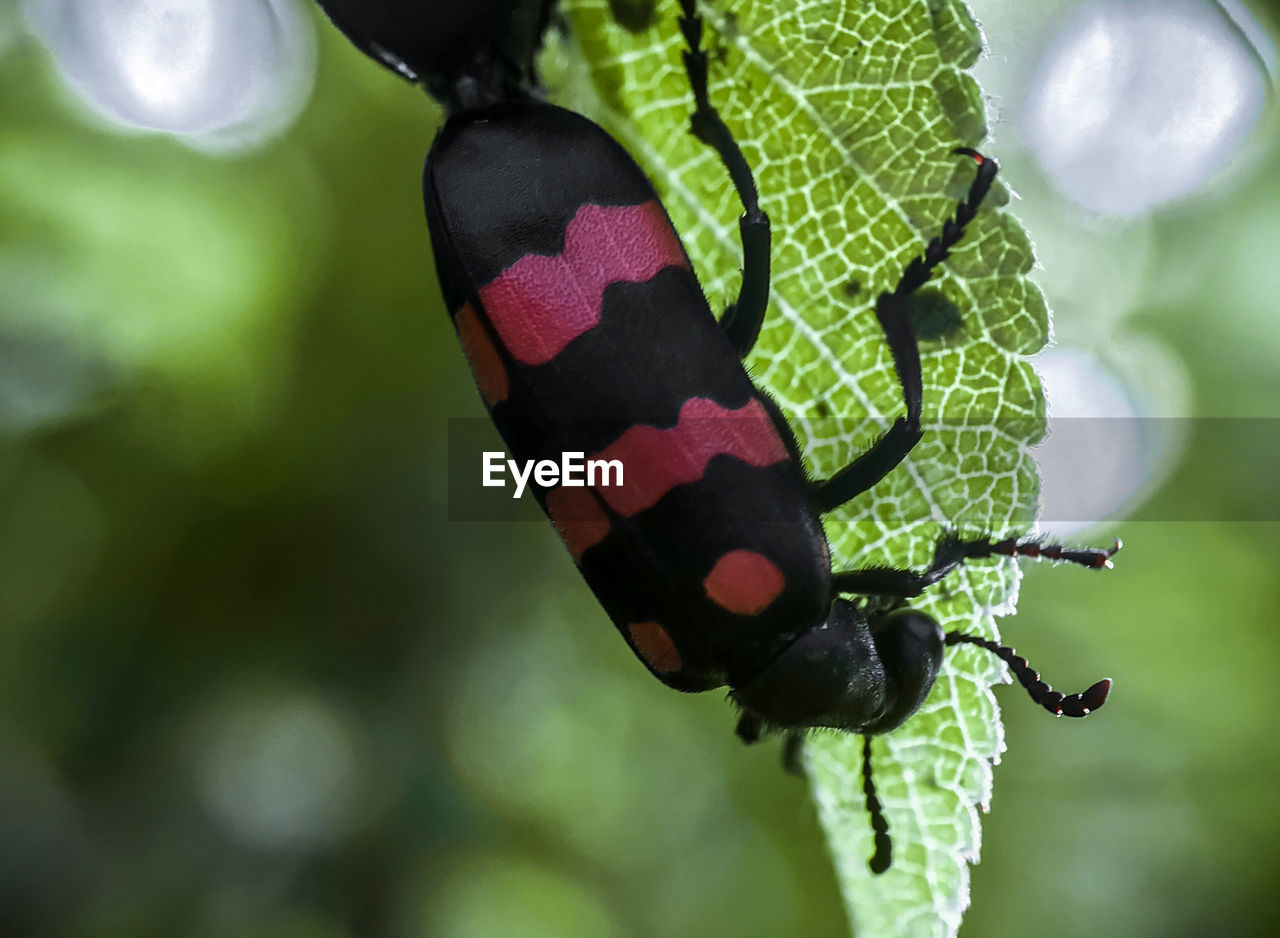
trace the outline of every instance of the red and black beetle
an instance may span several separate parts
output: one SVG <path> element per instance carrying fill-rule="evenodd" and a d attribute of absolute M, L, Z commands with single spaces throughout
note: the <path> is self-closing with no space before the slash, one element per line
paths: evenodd
<path fill-rule="evenodd" d="M 543 0 L 478 2 L 436 21 L 454 30 L 452 40 L 422 41 L 423 23 L 452 4 L 417 4 L 408 30 L 392 30 L 402 4 L 320 0 L 336 21 L 366 52 L 405 75 L 421 81 L 450 108 L 423 170 L 426 214 L 443 294 L 484 401 L 516 460 L 557 460 L 568 451 L 622 462 L 624 485 L 533 487 L 583 575 L 631 649 L 658 679 L 681 691 L 703 691 L 727 685 L 741 712 L 737 733 L 751 743 L 765 730 L 784 731 L 793 743 L 810 727 L 832 727 L 869 736 L 895 729 L 920 707 L 937 677 L 946 645 L 971 642 L 1005 659 L 1035 700 L 1056 714 L 1083 716 L 1106 701 L 1109 680 L 1069 697 L 1053 691 L 1012 650 L 964 633 L 943 634 L 936 621 L 906 604 L 967 559 L 1025 554 L 1102 568 L 1116 550 L 1068 549 L 1027 540 L 942 536 L 926 571 L 877 567 L 833 572 L 820 516 L 873 486 L 904 459 L 921 437 L 922 368 L 908 300 L 961 238 L 996 176 L 997 164 L 965 146 L 955 148 L 977 165 L 967 197 L 875 306 L 903 390 L 906 413 L 862 455 L 829 479 L 808 479 L 793 434 L 772 400 L 753 384 L 741 363 L 759 333 L 769 298 L 770 221 L 760 207 L 752 170 L 707 96 L 707 62 L 694 0 L 681 0 L 686 67 L 694 95 L 693 133 L 719 153 L 742 201 L 743 279 L 738 299 L 716 320 L 665 210 L 641 168 L 604 130 L 580 115 L 538 100 L 532 93 L 532 56 L 549 9 Z M 870 779 L 869 749 L 864 749 L 865 791 L 877 833 L 873 870 L 888 868 L 891 847 Z"/>

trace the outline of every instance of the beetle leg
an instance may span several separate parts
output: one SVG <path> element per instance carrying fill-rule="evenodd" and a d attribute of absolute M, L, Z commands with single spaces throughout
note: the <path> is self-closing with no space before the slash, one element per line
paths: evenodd
<path fill-rule="evenodd" d="M 794 730 L 786 733 L 781 753 L 781 759 L 783 770 L 792 775 L 803 778 L 805 774 L 803 759 L 804 746 L 805 742 L 803 733 Z"/>
<path fill-rule="evenodd" d="M 763 731 L 763 721 L 757 716 L 749 712 L 743 712 L 740 717 L 735 730 L 736 735 L 745 743 L 750 745 L 759 741 Z"/>
<path fill-rule="evenodd" d="M 682 55 L 697 106 L 691 120 L 693 133 L 704 143 L 716 150 L 729 173 L 744 208 L 739 224 L 743 251 L 743 276 L 737 300 L 728 306 L 720 320 L 720 324 L 740 358 L 745 358 L 755 344 L 765 316 L 769 299 L 771 230 L 769 216 L 759 207 L 757 187 L 750 167 L 728 128 L 708 98 L 708 59 L 701 45 L 703 21 L 696 11 L 696 0 L 681 0 L 682 14 L 680 26 L 689 49 Z"/>
<path fill-rule="evenodd" d="M 893 291 L 880 294 L 876 302 L 876 315 L 888 342 L 904 397 L 907 416 L 896 420 L 889 430 L 868 450 L 829 479 L 816 483 L 816 495 L 822 510 L 829 511 L 871 488 L 904 459 L 921 439 L 922 381 L 920 354 L 909 302 L 910 295 L 927 281 L 936 267 L 949 256 L 950 249 L 960 240 L 990 188 L 998 169 L 997 162 L 963 146 L 954 150 L 956 154 L 970 156 L 978 164 L 978 171 L 965 199 L 958 203 L 954 216 L 943 222 L 942 231 L 927 244 L 924 252 L 910 261 Z"/>

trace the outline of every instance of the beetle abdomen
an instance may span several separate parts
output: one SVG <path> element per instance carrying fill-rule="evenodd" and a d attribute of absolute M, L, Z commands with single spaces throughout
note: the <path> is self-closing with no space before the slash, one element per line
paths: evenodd
<path fill-rule="evenodd" d="M 675 688 L 697 690 L 748 680 L 801 632 L 825 618 L 831 587 L 824 540 L 787 427 L 773 417 L 711 312 L 679 240 L 648 181 L 624 150 L 589 120 L 550 105 L 521 101 L 455 118 L 444 128 L 429 157 L 425 183 L 432 237 L 445 294 L 483 396 L 514 460 L 558 460 L 565 451 L 622 465 L 623 483 L 537 488 L 536 493 L 605 610 L 654 674 Z"/>

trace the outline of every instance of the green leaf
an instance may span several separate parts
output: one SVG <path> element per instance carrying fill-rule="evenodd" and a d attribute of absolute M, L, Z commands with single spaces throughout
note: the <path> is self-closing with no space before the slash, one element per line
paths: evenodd
<path fill-rule="evenodd" d="M 749 367 L 791 419 L 813 475 L 827 477 L 851 460 L 904 409 L 892 362 L 871 308 L 877 294 L 894 286 L 904 266 L 938 230 L 972 180 L 974 166 L 949 152 L 958 144 L 979 145 L 985 132 L 983 99 L 968 70 L 980 55 L 980 33 L 959 0 L 811 2 L 729 0 L 701 5 L 711 57 L 711 98 L 742 145 L 774 227 L 772 306 Z M 1033 522 L 1038 479 L 1027 448 L 1043 435 L 1043 401 L 1038 379 L 1026 359 L 1048 339 L 1048 313 L 1041 292 L 1025 278 L 1034 261 L 1029 240 L 1015 219 L 999 209 L 1005 192 L 998 186 L 950 260 L 923 291 L 920 305 L 926 422 L 933 425 L 906 464 L 826 520 L 836 569 L 881 564 L 925 566 L 941 529 L 1023 533 Z M 954 935 L 968 901 L 968 864 L 977 860 L 980 835 L 977 809 L 991 797 L 991 765 L 1003 748 L 1002 728 L 990 685 L 1003 679 L 1003 667 L 979 649 L 949 649 L 943 672 L 923 709 L 902 728 L 874 742 L 875 777 L 895 841 L 894 867 L 880 878 L 870 875 L 871 833 L 861 791 L 860 737 L 834 733 L 817 735 L 808 747 L 807 767 L 857 935 Z M 553 95 L 594 117 L 629 148 L 656 183 L 716 309 L 733 299 L 740 277 L 739 202 L 715 153 L 687 133 L 692 99 L 681 64 L 675 0 L 657 4 L 653 27 L 633 32 L 615 24 L 607 0 L 569 0 L 566 5 L 576 50 L 551 49 L 547 74 Z M 996 637 L 993 613 L 1011 611 L 1017 571 L 1008 561 L 975 564 L 954 574 L 916 604 L 950 628 Z"/>

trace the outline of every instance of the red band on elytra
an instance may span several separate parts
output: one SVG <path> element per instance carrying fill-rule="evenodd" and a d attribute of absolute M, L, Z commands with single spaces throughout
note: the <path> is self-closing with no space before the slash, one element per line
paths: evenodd
<path fill-rule="evenodd" d="M 559 487 L 549 492 L 546 497 L 546 508 L 551 520 L 576 563 L 587 550 L 604 540 L 609 533 L 611 524 L 602 507 L 588 489 Z"/>
<path fill-rule="evenodd" d="M 691 398 L 682 406 L 676 426 L 664 429 L 641 425 L 630 427 L 616 441 L 592 458 L 620 461 L 623 467 L 623 486 L 598 486 L 597 493 L 620 515 L 629 516 L 653 506 L 672 488 L 701 479 L 711 458 L 726 454 L 758 468 L 789 459 L 786 447 L 759 400 L 755 399 L 737 410 L 726 409 L 708 398 Z"/>
<path fill-rule="evenodd" d="M 654 671 L 665 674 L 673 673 L 679 671 L 682 665 L 682 658 L 669 633 L 660 623 L 653 621 L 630 623 L 627 629 L 637 651 Z"/>
<path fill-rule="evenodd" d="M 478 387 L 485 402 L 491 407 L 507 398 L 509 391 L 508 376 L 497 349 L 484 329 L 471 304 L 467 303 L 455 314 L 455 323 L 464 354 L 470 365 Z"/>
<path fill-rule="evenodd" d="M 662 207 L 656 200 L 637 205 L 623 206 L 582 205 L 566 228 L 563 253 L 553 256 L 526 254 L 479 291 L 480 299 L 504 346 L 515 359 L 531 366 L 549 362 L 575 338 L 599 324 L 604 288 L 616 282 L 645 283 L 666 267 L 688 268 L 688 261 Z"/>

